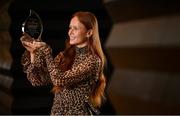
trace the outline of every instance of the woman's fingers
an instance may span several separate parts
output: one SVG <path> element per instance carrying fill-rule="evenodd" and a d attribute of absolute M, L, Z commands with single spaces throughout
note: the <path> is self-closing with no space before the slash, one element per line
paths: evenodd
<path fill-rule="evenodd" d="M 22 41 L 26 40 L 25 39 L 25 36 L 23 36 L 19 39 Z"/>
<path fill-rule="evenodd" d="M 28 34 L 24 33 L 23 34 L 23 35 L 20 39 L 22 43 L 22 44 L 25 48 L 27 50 L 32 53 L 37 49 L 46 45 L 46 43 L 44 42 L 38 42 L 31 38 Z M 32 41 L 29 41 L 30 38 Z"/>
<path fill-rule="evenodd" d="M 33 38 L 26 33 L 23 33 L 23 36 L 19 39 L 22 41 L 24 41 L 33 42 Z"/>
<path fill-rule="evenodd" d="M 29 37 L 27 38 L 32 38 L 30 35 L 24 32 L 23 35 L 24 36 Z"/>
<path fill-rule="evenodd" d="M 22 43 L 27 46 L 32 47 L 33 47 L 33 44 L 29 42 L 23 41 Z"/>
<path fill-rule="evenodd" d="M 34 49 L 36 49 L 46 45 L 46 43 L 44 42 L 37 42 L 33 41 L 32 43 L 30 42 L 23 41 L 22 44 L 26 46 L 30 47 Z"/>
<path fill-rule="evenodd" d="M 26 50 L 27 50 L 32 53 L 33 53 L 35 49 L 32 44 L 33 43 L 27 42 L 22 42 L 22 43 Z"/>
<path fill-rule="evenodd" d="M 46 45 L 46 43 L 44 42 L 37 42 L 33 41 L 33 44 L 38 48 Z"/>

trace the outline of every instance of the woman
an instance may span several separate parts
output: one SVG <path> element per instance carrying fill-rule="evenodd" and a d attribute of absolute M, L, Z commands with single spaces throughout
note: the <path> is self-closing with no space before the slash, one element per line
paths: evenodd
<path fill-rule="evenodd" d="M 38 86 L 46 84 L 52 83 L 54 86 L 52 90 L 55 95 L 51 112 L 52 115 L 87 115 L 95 113 L 98 114 L 98 109 L 101 105 L 104 96 L 105 82 L 105 78 L 103 72 L 105 58 L 101 47 L 98 29 L 98 23 L 96 18 L 93 13 L 87 12 L 76 12 L 72 17 L 69 27 L 69 33 L 68 31 L 69 38 L 66 43 L 66 47 L 64 51 L 59 53 L 54 59 L 52 56 L 52 51 L 50 47 L 46 43 L 42 42 L 32 42 L 22 41 L 26 38 L 31 38 L 25 33 L 21 38 L 22 44 L 27 50 L 23 55 L 22 59 L 22 63 L 24 67 L 24 71 L 27 75 L 28 80 L 35 86 Z"/>

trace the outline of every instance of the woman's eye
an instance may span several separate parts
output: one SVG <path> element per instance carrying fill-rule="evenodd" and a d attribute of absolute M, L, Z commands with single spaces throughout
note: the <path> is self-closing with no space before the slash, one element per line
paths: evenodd
<path fill-rule="evenodd" d="M 78 27 L 69 27 L 69 30 L 78 30 Z"/>
<path fill-rule="evenodd" d="M 75 27 L 74 26 L 74 30 L 77 30 L 79 28 Z"/>

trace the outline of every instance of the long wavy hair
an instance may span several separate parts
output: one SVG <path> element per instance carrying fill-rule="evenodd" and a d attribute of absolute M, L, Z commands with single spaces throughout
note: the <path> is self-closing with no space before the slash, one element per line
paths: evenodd
<path fill-rule="evenodd" d="M 99 72 L 99 77 L 98 82 L 90 97 L 90 99 L 92 103 L 95 107 L 100 107 L 105 97 L 104 94 L 105 87 L 106 85 L 106 80 L 103 71 L 105 62 L 106 62 L 105 56 L 102 49 L 99 34 L 98 27 L 98 23 L 96 18 L 95 15 L 89 12 L 75 12 L 77 13 L 73 14 L 72 18 L 75 17 L 77 17 L 80 22 L 85 26 L 87 30 L 92 29 L 92 35 L 89 39 L 88 37 L 88 47 L 91 53 L 96 54 L 101 60 L 101 66 Z M 69 39 L 67 39 L 66 44 L 65 50 L 64 51 L 62 55 L 61 53 L 60 64 L 61 70 L 65 71 L 71 68 L 72 65 L 74 60 L 75 52 L 75 48 L 74 46 L 69 44 Z M 61 90 L 61 87 L 57 86 L 54 86 L 52 90 L 53 92 L 57 92 Z"/>

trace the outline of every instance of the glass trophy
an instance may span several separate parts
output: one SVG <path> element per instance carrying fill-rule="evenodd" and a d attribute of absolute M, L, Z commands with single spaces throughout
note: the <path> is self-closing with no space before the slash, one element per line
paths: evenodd
<path fill-rule="evenodd" d="M 34 10 L 30 9 L 30 13 L 27 19 L 23 22 L 22 26 L 22 30 L 23 34 L 24 32 L 28 34 L 30 37 L 23 41 L 30 41 L 30 42 L 34 40 L 37 41 L 41 41 L 41 36 L 43 31 L 43 27 L 42 22 L 39 16 Z"/>

